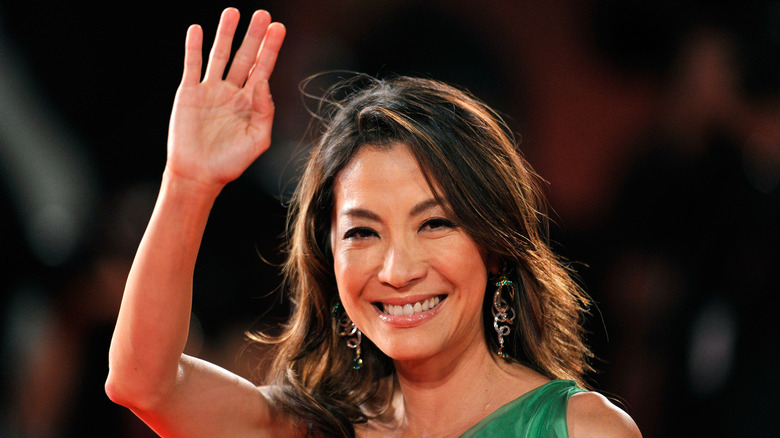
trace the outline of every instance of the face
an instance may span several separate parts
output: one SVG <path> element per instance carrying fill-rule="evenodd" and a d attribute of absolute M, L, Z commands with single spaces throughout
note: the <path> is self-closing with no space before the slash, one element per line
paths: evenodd
<path fill-rule="evenodd" d="M 337 176 L 334 188 L 334 204 L 331 233 L 335 272 L 340 298 L 346 311 L 358 328 L 386 354 L 396 360 L 416 360 L 464 353 L 477 342 L 484 342 L 481 309 L 488 275 L 487 256 L 435 199 L 415 159 L 406 146 L 399 144 L 387 150 L 369 146 L 363 147 Z"/>

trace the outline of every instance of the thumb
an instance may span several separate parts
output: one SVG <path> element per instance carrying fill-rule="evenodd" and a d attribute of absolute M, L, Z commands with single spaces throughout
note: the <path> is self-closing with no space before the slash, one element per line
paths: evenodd
<path fill-rule="evenodd" d="M 255 85 L 253 90 L 252 101 L 253 109 L 255 113 L 254 116 L 257 116 L 259 120 L 266 120 L 270 123 L 273 117 L 275 108 L 271 94 L 268 80 L 259 80 Z"/>
<path fill-rule="evenodd" d="M 250 122 L 251 127 L 260 135 L 257 142 L 261 153 L 265 151 L 270 145 L 272 126 L 275 108 L 270 91 L 269 82 L 266 80 L 259 80 L 254 87 L 252 97 L 252 104 L 253 110 Z"/>

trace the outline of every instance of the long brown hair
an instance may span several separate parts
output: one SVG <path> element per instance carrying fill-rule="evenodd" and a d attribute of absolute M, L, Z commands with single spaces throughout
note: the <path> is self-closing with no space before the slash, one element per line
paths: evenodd
<path fill-rule="evenodd" d="M 387 383 L 394 370 L 392 361 L 363 336 L 363 367 L 356 371 L 350 363 L 354 354 L 338 336 L 331 308 L 338 299 L 329 237 L 334 183 L 339 172 L 362 146 L 386 147 L 399 143 L 408 146 L 442 204 L 478 245 L 498 255 L 519 292 L 512 304 L 517 315 L 504 351 L 512 358 L 551 378 L 571 379 L 582 385 L 591 353 L 583 341 L 582 317 L 590 301 L 574 281 L 568 267 L 551 251 L 547 239 L 548 220 L 537 177 L 521 155 L 510 129 L 492 109 L 465 91 L 428 79 L 401 77 L 380 80 L 359 75 L 330 89 L 321 102 L 318 115 L 323 127 L 291 202 L 288 220 L 288 256 L 283 272 L 293 311 L 280 337 L 255 336 L 258 341 L 275 344 L 277 352 L 270 370 L 269 384 L 275 386 L 275 401 L 313 435 L 354 436 L 354 425 L 382 415 L 389 405 L 392 390 Z M 493 285 L 487 285 L 483 310 L 486 341 L 494 353 L 498 350 L 491 310 Z"/>

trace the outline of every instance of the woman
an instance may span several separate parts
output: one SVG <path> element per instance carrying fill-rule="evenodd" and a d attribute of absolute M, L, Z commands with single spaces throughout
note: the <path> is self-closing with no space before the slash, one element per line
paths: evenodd
<path fill-rule="evenodd" d="M 245 38 L 228 71 L 224 74 L 238 18 L 238 11 L 229 8 L 223 13 L 204 77 L 201 82 L 202 31 L 195 25 L 188 30 L 183 78 L 176 96 L 170 127 L 167 161 L 158 201 L 130 272 L 110 352 L 110 373 L 105 387 L 111 399 L 128 407 L 162 436 L 506 436 L 510 430 L 517 436 L 639 436 L 631 419 L 600 395 L 580 389 L 589 353 L 582 341 L 581 315 L 588 301 L 544 242 L 544 220 L 534 177 L 499 118 L 484 105 L 464 92 L 433 81 L 405 78 L 383 81 L 362 78 L 335 89 L 323 102 L 325 130 L 314 149 L 290 208 L 288 260 L 284 272 L 294 310 L 289 323 L 279 338 L 255 337 L 278 346 L 269 386 L 258 387 L 215 366 L 183 354 L 188 328 L 195 259 L 211 206 L 222 188 L 245 170 L 269 146 L 273 112 L 268 82 L 286 30 L 263 10 L 254 14 Z"/>

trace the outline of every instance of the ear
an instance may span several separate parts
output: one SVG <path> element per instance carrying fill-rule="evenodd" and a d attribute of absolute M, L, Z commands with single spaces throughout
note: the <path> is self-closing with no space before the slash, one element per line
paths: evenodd
<path fill-rule="evenodd" d="M 490 252 L 487 256 L 487 262 L 486 264 L 488 269 L 488 273 L 492 275 L 498 275 L 503 265 L 503 262 L 500 256 L 496 253 Z"/>

